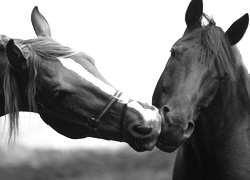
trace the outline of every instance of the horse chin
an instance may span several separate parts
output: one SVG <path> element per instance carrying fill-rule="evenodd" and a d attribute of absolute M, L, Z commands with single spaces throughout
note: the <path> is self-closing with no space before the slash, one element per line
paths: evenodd
<path fill-rule="evenodd" d="M 184 135 L 183 131 L 179 129 L 174 128 L 172 129 L 167 129 L 169 130 L 162 133 L 164 134 L 160 134 L 160 135 L 157 142 L 156 147 L 165 152 L 172 152 L 176 150 L 181 144 L 185 142 L 187 138 Z"/>
<path fill-rule="evenodd" d="M 129 137 L 127 141 L 126 141 L 135 151 L 140 152 L 149 151 L 153 150 L 157 142 L 157 137 L 155 136 L 153 136 L 145 138 L 138 138 L 134 137 L 131 135 L 129 135 Z"/>
<path fill-rule="evenodd" d="M 132 144 L 134 145 L 129 144 L 134 150 L 138 152 L 151 151 L 154 149 L 156 143 L 150 143 L 146 144 L 138 145 Z"/>
<path fill-rule="evenodd" d="M 158 141 L 156 145 L 156 147 L 162 151 L 170 153 L 176 150 L 179 146 L 179 143 L 178 145 L 174 145 L 166 143 L 164 140 L 158 139 Z"/>

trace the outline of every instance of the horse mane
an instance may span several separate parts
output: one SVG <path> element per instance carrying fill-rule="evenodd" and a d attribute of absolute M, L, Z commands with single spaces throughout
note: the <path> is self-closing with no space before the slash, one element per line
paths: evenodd
<path fill-rule="evenodd" d="M 217 69 L 219 74 L 219 78 L 226 80 L 227 85 L 234 97 L 230 98 L 237 98 L 247 112 L 250 113 L 250 108 L 249 110 L 250 103 L 248 75 L 248 71 L 243 63 L 242 58 L 238 49 L 236 46 L 231 46 L 231 45 L 224 31 L 220 27 L 216 26 L 214 19 L 210 17 L 203 13 L 203 18 L 209 22 L 206 26 L 201 19 L 201 24 L 200 28 L 190 32 L 191 36 L 196 37 L 200 37 L 200 42 L 201 44 L 199 52 L 202 61 L 212 68 L 213 63 Z M 228 103 L 228 99 L 224 101 Z"/>
<path fill-rule="evenodd" d="M 231 46 L 228 39 L 225 35 L 225 32 L 220 27 L 216 26 L 216 24 L 213 18 L 208 16 L 204 13 L 203 14 L 203 18 L 200 23 L 200 28 L 198 28 L 192 31 L 188 36 L 199 37 L 201 45 L 199 50 L 199 54 L 202 62 L 208 64 L 211 68 L 214 63 L 219 73 L 219 76 L 222 77 L 227 76 L 231 79 L 235 81 L 237 76 L 236 72 L 237 74 L 236 68 L 239 61 L 236 59 L 238 59 L 237 54 Z M 208 22 L 206 26 L 205 23 L 203 19 L 205 19 Z"/>
<path fill-rule="evenodd" d="M 28 73 L 28 84 L 25 88 L 25 94 L 28 99 L 28 106 L 30 111 L 37 112 L 37 109 L 35 101 L 37 72 L 39 68 L 40 62 L 43 60 L 52 60 L 56 58 L 66 58 L 70 57 L 79 53 L 79 52 L 74 51 L 70 48 L 62 45 L 53 39 L 49 37 L 38 37 L 40 38 L 25 40 L 15 40 L 15 43 L 18 45 L 27 61 Z M 5 113 L 9 115 L 9 141 L 14 135 L 14 139 L 18 133 L 18 129 L 19 111 L 22 110 L 22 98 L 20 92 L 20 83 L 18 80 L 18 74 L 14 70 L 10 64 L 11 63 L 7 63 L 7 66 L 4 73 L 4 78 L 3 87 L 5 98 Z M 0 36 L 1 39 L 0 41 L 3 40 L 1 37 L 6 37 L 4 36 Z"/>

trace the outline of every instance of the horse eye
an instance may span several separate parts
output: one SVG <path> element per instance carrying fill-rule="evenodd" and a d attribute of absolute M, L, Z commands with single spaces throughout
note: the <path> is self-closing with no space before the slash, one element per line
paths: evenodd
<path fill-rule="evenodd" d="M 69 92 L 61 90 L 57 91 L 56 90 L 53 94 L 53 97 L 58 98 L 56 99 L 60 99 L 64 98 L 70 94 Z"/>

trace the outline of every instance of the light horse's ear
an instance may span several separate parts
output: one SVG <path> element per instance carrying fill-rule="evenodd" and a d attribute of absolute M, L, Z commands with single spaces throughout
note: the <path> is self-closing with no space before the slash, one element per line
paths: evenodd
<path fill-rule="evenodd" d="M 26 69 L 27 65 L 26 60 L 18 46 L 14 43 L 13 39 L 10 39 L 7 44 L 6 47 L 6 52 L 7 58 L 9 62 L 13 68 L 16 72 L 19 72 L 25 69 Z"/>
<path fill-rule="evenodd" d="M 244 35 L 249 23 L 249 16 L 247 12 L 245 15 L 244 15 L 232 24 L 226 32 L 227 33 L 225 33 L 228 38 L 230 43 L 232 46 L 238 43 Z"/>
<path fill-rule="evenodd" d="M 37 6 L 36 5 L 33 9 L 31 16 L 31 19 L 33 27 L 37 36 L 40 37 L 51 37 L 51 34 L 49 25 L 47 21 L 44 17 L 39 11 Z"/>
<path fill-rule="evenodd" d="M 203 1 L 201 0 L 192 0 L 189 5 L 187 9 L 185 17 L 185 21 L 187 26 L 187 29 L 194 28 L 201 25 L 200 22 L 203 12 Z"/>

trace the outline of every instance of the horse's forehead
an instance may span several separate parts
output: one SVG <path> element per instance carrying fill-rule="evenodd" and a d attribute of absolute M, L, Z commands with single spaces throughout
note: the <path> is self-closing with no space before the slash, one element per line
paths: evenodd
<path fill-rule="evenodd" d="M 199 45 L 199 39 L 191 36 L 184 36 L 177 41 L 175 43 L 173 46 L 175 47 L 184 48 L 189 48 Z"/>
<path fill-rule="evenodd" d="M 92 74 L 83 66 L 76 62 L 72 59 L 68 58 L 58 58 L 64 67 L 72 71 L 80 76 L 87 81 L 91 83 L 98 88 L 104 92 L 111 95 L 115 94 L 116 90 L 112 87 L 108 85 L 96 77 Z"/>

